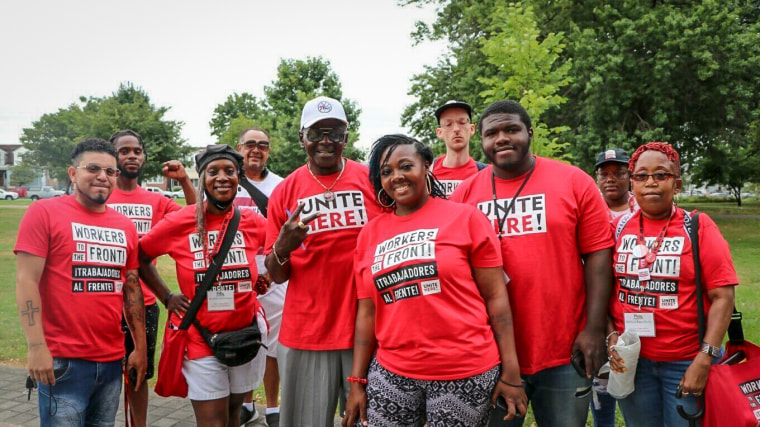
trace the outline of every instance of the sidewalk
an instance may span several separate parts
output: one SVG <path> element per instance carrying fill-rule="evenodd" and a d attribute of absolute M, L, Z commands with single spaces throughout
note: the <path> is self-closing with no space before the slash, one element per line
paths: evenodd
<path fill-rule="evenodd" d="M 25 369 L 0 366 L 0 426 L 39 426 L 39 421 L 37 403 L 37 393 L 35 389 L 31 395 L 31 400 L 27 400 L 27 392 L 24 387 L 27 374 Z M 196 424 L 192 408 L 189 400 L 177 398 L 165 398 L 157 396 L 151 388 L 149 392 L 148 426 L 168 427 L 172 426 L 185 427 L 194 427 Z M 116 425 L 124 425 L 123 403 L 122 403 L 116 418 Z M 264 427 L 266 424 L 263 416 L 255 423 L 248 423 L 247 427 Z M 265 408 L 260 406 L 256 408 L 260 414 L 264 413 Z"/>

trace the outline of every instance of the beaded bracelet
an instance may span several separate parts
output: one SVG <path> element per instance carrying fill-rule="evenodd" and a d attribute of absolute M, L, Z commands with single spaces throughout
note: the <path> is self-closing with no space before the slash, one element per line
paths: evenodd
<path fill-rule="evenodd" d="M 500 377 L 499 378 L 499 382 L 500 382 L 506 385 L 517 388 L 524 388 L 524 386 L 522 383 L 520 384 L 519 385 L 510 383 L 504 380 Z"/>
<path fill-rule="evenodd" d="M 348 382 L 352 382 L 361 384 L 365 385 L 369 382 L 368 381 L 366 378 L 362 378 L 350 376 L 346 378 Z"/>
<path fill-rule="evenodd" d="M 618 335 L 619 337 L 620 333 L 618 331 L 614 330 L 608 334 L 605 339 L 605 346 L 609 348 L 609 342 L 610 338 L 614 335 Z"/>

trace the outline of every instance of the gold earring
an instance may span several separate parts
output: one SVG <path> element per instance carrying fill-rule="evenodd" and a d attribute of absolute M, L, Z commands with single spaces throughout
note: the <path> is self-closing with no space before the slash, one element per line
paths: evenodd
<path fill-rule="evenodd" d="M 385 193 L 383 188 L 380 188 L 377 195 L 377 200 L 380 205 L 385 208 L 390 208 L 394 206 L 396 202 L 390 196 Z M 383 194 L 387 197 L 392 200 L 392 202 L 388 204 L 384 203 L 383 198 Z"/>

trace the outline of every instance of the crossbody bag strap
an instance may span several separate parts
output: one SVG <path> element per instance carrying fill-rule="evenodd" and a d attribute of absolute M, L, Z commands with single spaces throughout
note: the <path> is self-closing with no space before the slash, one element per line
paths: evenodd
<path fill-rule="evenodd" d="M 247 178 L 243 177 L 239 183 L 249 194 L 261 212 L 262 216 L 267 217 L 268 197 L 260 190 L 255 186 L 249 182 Z"/>
<path fill-rule="evenodd" d="M 205 275 L 202 282 L 198 287 L 188 309 L 185 314 L 179 327 L 180 330 L 187 330 L 195 318 L 202 304 L 206 297 L 208 290 L 219 275 L 222 266 L 236 234 L 240 219 L 240 212 L 238 208 L 233 207 L 234 213 L 223 238 L 219 251 L 214 258 Z"/>
<path fill-rule="evenodd" d="M 698 232 L 699 226 L 699 213 L 697 212 L 690 216 L 684 211 L 684 219 L 688 232 L 691 241 L 695 275 L 696 297 L 698 316 L 698 331 L 699 347 L 703 341 L 705 332 L 705 320 L 704 311 L 703 290 L 702 275 L 700 259 L 700 253 Z"/>

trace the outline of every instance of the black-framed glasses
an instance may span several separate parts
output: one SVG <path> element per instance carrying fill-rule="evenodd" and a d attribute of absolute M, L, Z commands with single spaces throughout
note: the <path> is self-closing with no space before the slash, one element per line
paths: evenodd
<path fill-rule="evenodd" d="M 306 128 L 306 137 L 309 141 L 314 142 L 319 142 L 323 140 L 326 134 L 330 142 L 341 143 L 344 141 L 346 134 L 346 129 L 342 127 L 336 128 Z"/>
<path fill-rule="evenodd" d="M 667 180 L 671 178 L 675 178 L 679 177 L 675 174 L 666 172 L 657 172 L 659 173 L 649 174 L 639 173 L 630 175 L 632 180 L 638 182 L 645 182 L 651 177 L 657 182 L 662 182 Z"/>
<path fill-rule="evenodd" d="M 89 163 L 83 166 L 77 166 L 76 169 L 85 169 L 89 173 L 96 175 L 100 174 L 101 170 L 105 171 L 105 172 L 108 177 L 118 177 L 120 174 L 120 170 L 116 168 L 108 167 L 103 167 L 95 163 Z"/>
<path fill-rule="evenodd" d="M 619 180 L 623 180 L 628 178 L 628 170 L 621 170 L 613 173 L 605 172 L 607 171 L 601 171 L 597 172 L 596 176 L 598 181 L 605 181 L 612 177 Z"/>
<path fill-rule="evenodd" d="M 269 151 L 270 147 L 270 142 L 268 141 L 263 141 L 265 140 L 260 141 L 250 140 L 251 141 L 246 141 L 243 143 L 241 145 L 250 150 L 251 149 L 257 148 L 261 151 Z"/>

